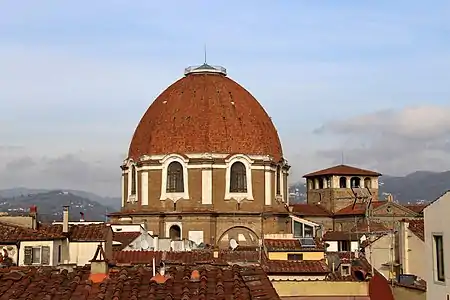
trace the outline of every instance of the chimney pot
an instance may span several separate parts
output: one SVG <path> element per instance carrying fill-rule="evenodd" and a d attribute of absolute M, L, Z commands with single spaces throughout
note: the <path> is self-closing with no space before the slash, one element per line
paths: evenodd
<path fill-rule="evenodd" d="M 63 233 L 68 233 L 69 225 L 69 206 L 63 206 Z"/>

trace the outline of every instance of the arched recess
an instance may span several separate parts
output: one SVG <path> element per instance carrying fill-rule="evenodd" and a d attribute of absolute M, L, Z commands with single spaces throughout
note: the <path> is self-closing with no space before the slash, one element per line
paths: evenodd
<path fill-rule="evenodd" d="M 345 177 L 340 177 L 339 182 L 339 187 L 342 188 L 347 188 L 347 178 Z"/>
<path fill-rule="evenodd" d="M 235 239 L 240 246 L 247 247 L 259 247 L 259 238 L 257 234 L 251 229 L 245 226 L 233 226 L 224 231 L 219 237 L 217 241 L 217 246 L 223 249 L 227 249 L 231 246 L 229 243 L 231 239 Z"/>
<path fill-rule="evenodd" d="M 171 240 L 180 240 L 181 238 L 181 228 L 177 225 L 172 225 L 169 230 L 169 236 Z"/>
<path fill-rule="evenodd" d="M 350 181 L 352 189 L 353 188 L 360 188 L 361 186 L 361 179 L 358 177 L 352 177 Z"/>
<path fill-rule="evenodd" d="M 241 154 L 237 154 L 225 160 L 227 167 L 226 171 L 225 194 L 225 199 L 229 200 L 233 199 L 239 202 L 245 199 L 248 200 L 253 200 L 252 181 L 252 177 L 251 166 L 253 162 L 250 158 L 245 155 Z M 231 189 L 232 170 L 233 166 L 238 166 L 236 165 L 245 166 L 246 184 L 246 190 L 244 189 L 240 192 L 232 192 Z M 241 164 L 235 164 L 239 162 Z"/>
<path fill-rule="evenodd" d="M 171 154 L 166 156 L 160 161 L 162 164 L 161 193 L 160 200 L 165 200 L 169 199 L 175 202 L 180 199 L 189 199 L 188 180 L 188 167 L 187 169 L 188 160 L 182 156 L 177 154 Z M 173 171 L 177 171 L 179 175 L 176 175 L 176 172 L 169 172 L 169 168 L 173 168 Z M 174 180 L 171 185 L 168 181 L 172 179 Z M 179 185 L 182 184 L 182 187 Z M 180 167 L 182 168 L 180 171 Z"/>
<path fill-rule="evenodd" d="M 371 188 L 372 186 L 371 182 L 371 178 L 367 177 L 364 179 L 364 187 L 367 188 Z"/>

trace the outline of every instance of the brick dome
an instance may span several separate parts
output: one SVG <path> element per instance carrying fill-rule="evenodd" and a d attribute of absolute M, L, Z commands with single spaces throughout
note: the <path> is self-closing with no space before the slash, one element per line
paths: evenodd
<path fill-rule="evenodd" d="M 198 153 L 209 153 L 270 155 L 277 161 L 282 159 L 282 147 L 275 127 L 267 113 L 255 98 L 244 88 L 226 76 L 225 69 L 210 66 L 206 64 L 197 68 L 186 68 L 185 76 L 171 85 L 157 97 L 147 110 L 137 126 L 129 148 L 129 157 L 136 160 L 143 155 L 148 155 L 177 153 L 181 154 Z"/>

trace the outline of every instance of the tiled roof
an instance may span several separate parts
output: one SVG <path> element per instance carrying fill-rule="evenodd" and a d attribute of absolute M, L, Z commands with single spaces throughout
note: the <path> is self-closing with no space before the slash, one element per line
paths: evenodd
<path fill-rule="evenodd" d="M 300 260 L 296 261 L 278 260 L 267 260 L 264 264 L 265 271 L 269 274 L 283 274 L 287 273 L 294 274 L 327 274 L 331 271 L 328 266 L 324 260 Z"/>
<path fill-rule="evenodd" d="M 260 155 L 271 155 L 277 163 L 283 157 L 281 144 L 275 127 L 271 119 L 261 105 L 247 90 L 231 79 L 223 75 L 193 74 L 184 77 L 172 84 L 156 98 L 145 113 L 136 129 L 131 142 L 128 155 L 136 161 L 143 155 L 174 153 L 242 153 Z"/>
<path fill-rule="evenodd" d="M 358 168 L 346 165 L 337 165 L 326 169 L 320 170 L 307 174 L 303 176 L 304 178 L 311 177 L 319 176 L 332 175 L 338 175 L 349 176 L 353 175 L 358 176 L 381 176 L 381 174 L 377 172 L 372 171 Z"/>
<path fill-rule="evenodd" d="M 114 262 L 121 264 L 152 264 L 153 258 L 155 258 L 156 264 L 158 266 L 162 259 L 167 263 L 208 263 L 213 261 L 213 255 L 212 251 L 198 250 L 200 251 L 183 251 L 179 252 L 171 251 L 133 251 L 118 251 L 114 252 Z"/>
<path fill-rule="evenodd" d="M 335 215 L 361 215 L 365 214 L 366 208 L 366 203 L 361 203 L 359 202 L 354 205 L 352 204 L 343 208 L 335 213 Z M 387 203 L 387 201 L 374 201 L 372 202 L 371 203 L 371 208 L 374 209 L 379 207 Z"/>
<path fill-rule="evenodd" d="M 61 271 L 50 268 L 30 268 L 0 269 L 0 299 L 70 299 L 74 300 L 83 299 L 104 299 L 123 300 L 152 299 L 156 300 L 177 299 L 187 300 L 192 299 L 237 299 L 241 300 L 254 299 L 280 299 L 264 271 L 260 267 L 254 266 L 244 267 L 223 265 L 219 266 L 208 265 L 174 266 L 167 269 L 165 283 L 159 283 L 154 280 L 151 268 L 140 267 L 115 268 L 110 270 L 108 276 L 101 283 L 95 283 L 90 280 L 90 268 L 77 268 L 74 272 L 70 273 L 66 270 Z M 197 276 L 191 276 L 192 272 L 196 270 Z"/>
<path fill-rule="evenodd" d="M 300 204 L 293 204 L 292 207 L 292 213 L 299 216 L 321 216 L 328 217 L 332 216 L 331 212 L 330 212 L 324 207 L 320 205 L 316 204 L 311 204 L 304 203 Z"/>
<path fill-rule="evenodd" d="M 358 241 L 359 239 L 362 235 L 361 234 L 353 233 L 346 231 L 327 231 L 323 236 L 323 240 L 326 241 Z"/>
<path fill-rule="evenodd" d="M 113 241 L 119 242 L 122 244 L 120 245 L 114 245 L 114 250 L 119 250 L 119 251 L 125 248 L 126 247 L 139 237 L 142 234 L 139 232 L 114 232 L 113 235 Z"/>
<path fill-rule="evenodd" d="M 61 234 L 52 232 L 48 232 L 44 230 L 32 230 L 32 229 L 16 225 L 0 223 L 0 243 L 8 244 L 12 243 L 16 243 L 22 241 L 52 240 L 57 239 L 63 239 L 66 237 Z"/>
<path fill-rule="evenodd" d="M 416 204 L 412 205 L 402 205 L 412 211 L 416 212 L 417 213 L 423 213 L 424 208 L 429 204 Z"/>
<path fill-rule="evenodd" d="M 71 241 L 78 242 L 84 242 L 105 241 L 109 232 L 112 228 L 107 224 L 103 223 L 101 224 L 69 224 L 69 231 L 67 235 Z M 59 234 L 63 234 L 63 226 L 60 224 L 54 224 L 44 229 L 52 233 Z"/>
<path fill-rule="evenodd" d="M 408 226 L 409 230 L 412 232 L 419 238 L 423 241 L 424 241 L 424 220 L 422 219 L 413 219 L 408 221 L 409 225 Z"/>
<path fill-rule="evenodd" d="M 324 251 L 324 244 L 317 240 L 315 240 L 316 246 L 314 247 L 306 247 L 302 245 L 299 239 L 265 239 L 264 242 L 265 248 L 266 246 L 267 251 L 274 251 L 272 252 L 281 251 L 304 251 L 302 252 L 309 251 Z"/>
<path fill-rule="evenodd" d="M 154 257 L 157 265 L 163 260 L 168 264 L 199 263 L 203 263 L 220 262 L 224 263 L 243 262 L 259 262 L 260 258 L 260 251 L 236 251 L 224 250 L 218 251 L 218 257 L 214 258 L 214 252 L 209 250 L 179 251 L 133 251 L 114 251 L 114 261 L 119 264 L 146 264 L 151 265 Z M 263 251 L 262 258 L 265 259 L 265 255 Z"/>

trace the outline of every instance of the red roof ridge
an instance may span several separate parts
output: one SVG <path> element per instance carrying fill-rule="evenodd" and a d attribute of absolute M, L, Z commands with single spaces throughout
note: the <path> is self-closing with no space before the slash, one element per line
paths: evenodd
<path fill-rule="evenodd" d="M 364 169 L 351 166 L 342 164 L 319 170 L 307 174 L 302 177 L 305 178 L 317 176 L 332 175 L 352 175 L 359 176 L 357 175 L 364 176 L 379 176 L 383 175 L 379 173 L 374 171 Z"/>

